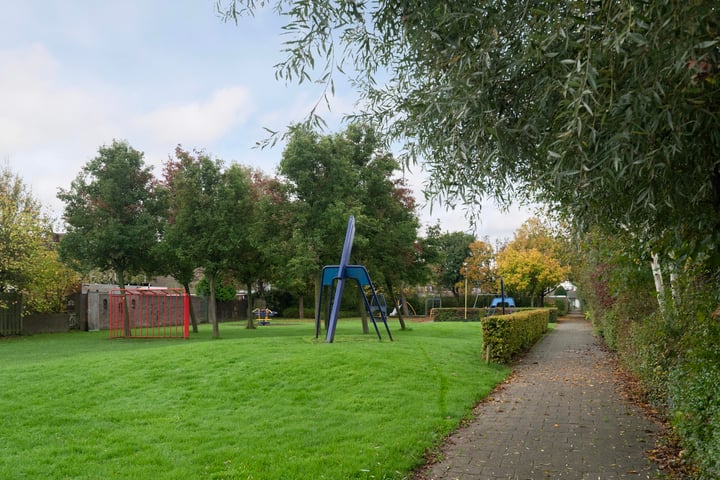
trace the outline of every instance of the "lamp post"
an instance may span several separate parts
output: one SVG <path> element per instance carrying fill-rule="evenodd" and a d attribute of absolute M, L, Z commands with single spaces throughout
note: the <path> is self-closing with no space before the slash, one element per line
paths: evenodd
<path fill-rule="evenodd" d="M 467 320 L 467 305 L 468 295 L 467 293 L 468 287 L 467 266 L 467 262 L 463 262 L 465 280 L 464 297 L 464 320 Z"/>
<path fill-rule="evenodd" d="M 502 312 L 503 315 L 505 315 L 505 298 L 504 281 L 502 277 L 500 278 L 501 292 Z"/>

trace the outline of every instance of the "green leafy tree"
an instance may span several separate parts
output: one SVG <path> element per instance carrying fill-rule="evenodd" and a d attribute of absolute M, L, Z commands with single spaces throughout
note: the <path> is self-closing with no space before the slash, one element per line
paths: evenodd
<path fill-rule="evenodd" d="M 382 281 L 391 311 L 403 295 L 403 286 L 408 282 L 420 281 L 427 277 L 427 266 L 421 260 L 417 246 L 419 224 L 413 196 L 403 179 L 396 179 L 395 175 L 400 169 L 400 165 L 391 154 L 382 150 L 380 140 L 371 128 L 351 124 L 346 131 L 347 138 L 353 146 L 353 164 L 359 173 L 359 182 L 357 186 L 357 194 L 363 205 L 358 228 L 360 239 L 356 254 L 368 267 L 375 281 Z M 405 326 L 402 310 L 397 309 L 398 317 L 402 330 Z"/>
<path fill-rule="evenodd" d="M 67 232 L 62 238 L 60 245 L 60 257 L 81 271 L 88 271 L 94 268 L 114 271 L 117 276 L 118 285 L 124 289 L 128 275 L 154 272 L 158 267 L 152 254 L 160 236 L 162 210 L 156 195 L 156 182 L 150 168 L 145 165 L 142 153 L 132 148 L 127 142 L 113 141 L 112 145 L 100 147 L 97 156 L 86 164 L 67 190 L 60 189 L 57 197 L 65 203 L 64 218 Z M 125 307 L 124 331 L 126 335 L 130 335 L 130 327 Z"/>
<path fill-rule="evenodd" d="M 43 214 L 41 206 L 20 178 L 7 167 L 3 167 L 0 171 L 0 293 L 11 291 L 23 293 L 23 306 L 25 312 L 58 312 L 66 309 L 66 296 L 77 289 L 79 280 L 77 273 L 67 267 L 58 260 L 55 239 L 49 218 Z M 3 299 L 0 295 L 0 308 Z"/>
<path fill-rule="evenodd" d="M 231 283 L 217 283 L 215 290 L 215 297 L 217 301 L 225 302 L 234 300 L 237 295 L 236 287 Z M 210 295 L 210 289 L 208 279 L 204 277 L 199 280 L 195 286 L 196 294 L 207 297 Z"/>
<path fill-rule="evenodd" d="M 170 225 L 165 236 L 175 256 L 189 269 L 189 265 L 202 269 L 209 285 L 208 316 L 213 328 L 213 337 L 220 337 L 215 303 L 217 283 L 232 272 L 235 261 L 248 245 L 248 236 L 246 226 L 243 222 L 249 207 L 249 181 L 244 168 L 234 165 L 224 170 L 223 161 L 211 159 L 209 155 L 198 151 L 194 156 L 178 147 L 175 160 L 169 160 L 165 170 L 170 174 L 172 188 L 169 200 L 171 216 Z"/>
<path fill-rule="evenodd" d="M 59 260 L 56 244 L 47 244 L 42 248 L 37 250 L 27 265 L 27 270 L 30 276 L 30 281 L 26 287 L 23 302 L 24 309 L 33 312 L 66 312 L 68 296 L 81 290 L 81 278 L 79 274 Z"/>
<path fill-rule="evenodd" d="M 260 235 L 257 204 L 264 193 L 263 188 L 264 178 L 259 172 L 233 163 L 223 174 L 226 192 L 223 197 L 221 207 L 228 214 L 225 221 L 231 223 L 226 226 L 229 237 L 228 250 L 228 271 L 246 287 L 248 293 L 247 316 L 247 328 L 255 328 L 252 312 L 253 306 L 252 286 L 257 286 L 257 290 L 261 296 L 264 290 L 263 285 L 270 275 L 269 262 L 262 245 L 267 239 Z"/>
<path fill-rule="evenodd" d="M 463 265 L 470 253 L 470 244 L 475 241 L 474 236 L 463 232 L 448 232 L 442 233 L 438 225 L 429 228 L 427 233 L 426 242 L 430 248 L 435 252 L 436 256 L 435 262 L 433 266 L 436 285 L 443 289 L 447 289 L 452 291 L 455 297 L 459 302 L 460 296 L 460 290 L 458 286 L 461 284 L 464 278 L 461 273 Z"/>
<path fill-rule="evenodd" d="M 185 202 L 193 196 L 189 181 L 186 176 L 188 167 L 195 161 L 190 152 L 183 150 L 179 144 L 175 150 L 175 158 L 169 157 L 163 168 L 163 181 L 162 188 L 164 189 L 167 212 L 164 219 L 166 223 L 162 240 L 157 246 L 156 254 L 160 261 L 163 273 L 169 274 L 181 284 L 189 296 L 191 292 L 190 285 L 195 278 L 200 264 L 198 259 L 193 257 L 191 245 L 194 240 L 191 227 L 186 224 L 187 214 Z M 198 333 L 198 325 L 194 309 L 190 308 L 190 316 L 193 332 Z"/>
<path fill-rule="evenodd" d="M 32 276 L 28 267 L 32 261 L 45 246 L 49 240 L 50 222 L 41 212 L 40 204 L 32 195 L 19 176 L 15 175 L 8 167 L 3 167 L 0 171 L 0 293 L 12 289 L 22 292 L 31 281 Z"/>
<path fill-rule="evenodd" d="M 293 231 L 289 236 L 292 240 L 292 251 L 306 251 L 301 257 L 311 261 L 303 267 L 296 265 L 292 272 L 300 276 L 297 280 L 308 281 L 307 274 L 312 275 L 311 284 L 315 285 L 315 299 L 319 297 L 321 285 L 320 276 L 322 266 L 339 262 L 349 215 L 360 216 L 362 206 L 357 189 L 360 182 L 358 167 L 353 167 L 351 160 L 353 149 L 343 134 L 322 136 L 307 128 L 298 126 L 294 128 L 283 154 L 278 171 L 288 185 L 290 198 L 293 202 Z"/>
<path fill-rule="evenodd" d="M 415 202 L 403 181 L 394 178 L 401 165 L 386 150 L 382 141 L 373 128 L 366 125 L 350 124 L 345 131 L 332 135 L 322 136 L 301 126 L 295 129 L 286 149 L 280 167 L 280 172 L 288 181 L 294 227 L 303 226 L 301 235 L 287 235 L 289 251 L 299 252 L 302 265 L 292 261 L 288 263 L 305 283 L 310 275 L 316 281 L 322 265 L 338 263 L 348 218 L 352 213 L 356 219 L 356 231 L 353 258 L 367 265 L 375 281 L 383 284 L 392 304 L 405 281 L 419 276 L 419 270 L 415 264 L 418 221 L 415 211 Z"/>
<path fill-rule="evenodd" d="M 314 253 L 306 248 L 307 244 L 303 229 L 297 228 L 295 212 L 300 205 L 291 201 L 290 194 L 290 186 L 277 177 L 270 177 L 258 171 L 252 171 L 253 199 L 256 217 L 253 242 L 263 260 L 259 273 L 258 278 L 272 283 L 273 287 L 288 292 L 299 300 L 299 318 L 304 318 L 304 297 L 312 295 L 312 280 L 317 274 Z"/>

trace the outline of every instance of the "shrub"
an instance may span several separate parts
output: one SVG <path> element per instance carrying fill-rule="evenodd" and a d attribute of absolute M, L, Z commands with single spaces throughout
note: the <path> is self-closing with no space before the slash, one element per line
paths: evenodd
<path fill-rule="evenodd" d="M 483 354 L 487 362 L 508 363 L 516 355 L 527 350 L 547 331 L 547 327 L 550 317 L 550 309 L 535 309 L 515 313 L 508 315 L 490 316 L 482 319 L 483 343 Z"/>
<path fill-rule="evenodd" d="M 467 308 L 467 319 L 465 315 L 466 311 L 464 307 L 462 308 L 432 308 L 430 317 L 432 321 L 436 322 L 459 321 L 472 321 L 476 322 L 481 320 L 481 318 L 485 317 L 487 312 L 487 308 Z"/>
<path fill-rule="evenodd" d="M 216 301 L 229 301 L 236 298 L 236 290 L 234 285 L 228 283 L 222 284 L 218 282 L 215 289 L 215 295 Z M 206 277 L 204 277 L 196 284 L 195 289 L 197 295 L 208 297 L 210 292 L 209 283 Z"/>
<path fill-rule="evenodd" d="M 684 360 L 672 370 L 670 383 L 671 421 L 677 430 L 690 457 L 694 459 L 702 473 L 702 478 L 713 479 L 720 478 L 720 349 L 715 345 L 703 351 L 691 353 L 691 357 Z"/>

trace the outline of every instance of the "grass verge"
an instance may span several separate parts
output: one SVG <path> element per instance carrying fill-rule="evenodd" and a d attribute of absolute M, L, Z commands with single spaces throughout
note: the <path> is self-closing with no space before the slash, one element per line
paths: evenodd
<path fill-rule="evenodd" d="M 0 478 L 96 478 L 321 479 L 408 479 L 414 469 L 422 464 L 424 452 L 437 445 L 508 372 L 506 368 L 481 362 L 480 323 L 417 323 L 406 331 L 393 331 L 395 343 L 360 334 L 359 321 L 340 321 L 334 345 L 315 340 L 313 323 L 290 322 L 246 330 L 241 323 L 221 324 L 221 339 L 213 341 L 207 325 L 188 340 L 109 340 L 106 332 L 83 332 L 25 337 L 0 341 L 0 417 Z"/>

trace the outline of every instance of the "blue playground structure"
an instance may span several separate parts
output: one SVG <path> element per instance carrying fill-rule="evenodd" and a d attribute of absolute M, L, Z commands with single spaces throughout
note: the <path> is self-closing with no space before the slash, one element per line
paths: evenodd
<path fill-rule="evenodd" d="M 492 299 L 491 303 L 488 308 L 487 316 L 497 314 L 498 307 L 502 308 L 501 309 L 502 315 L 506 315 L 506 306 L 510 309 L 511 314 L 516 307 L 514 299 L 511 297 L 506 297 L 505 294 L 504 281 L 501 276 L 500 280 L 501 295 Z"/>
<path fill-rule="evenodd" d="M 487 315 L 496 315 L 499 307 L 502 309 L 502 314 L 506 314 L 505 310 L 506 306 L 509 310 L 509 313 L 513 313 L 514 309 L 516 309 L 516 305 L 513 297 L 494 297 L 488 307 Z"/>
<path fill-rule="evenodd" d="M 320 330 L 320 322 L 323 300 L 323 291 L 325 286 L 335 287 L 334 296 L 328 321 L 326 339 L 327 344 L 333 342 L 340 309 L 345 280 L 350 279 L 356 280 L 374 327 L 379 340 L 382 339 L 376 320 L 376 314 L 379 314 L 380 320 L 384 323 L 389 339 L 393 340 L 387 321 L 387 308 L 384 298 L 377 294 L 371 281 L 367 269 L 361 265 L 348 265 L 355 231 L 355 217 L 351 215 L 349 219 L 341 259 L 339 265 L 325 265 L 322 270 L 322 283 L 319 302 L 316 312 L 316 338 L 319 338 Z M 371 294 L 371 300 L 367 299 L 363 287 L 369 287 Z"/>

